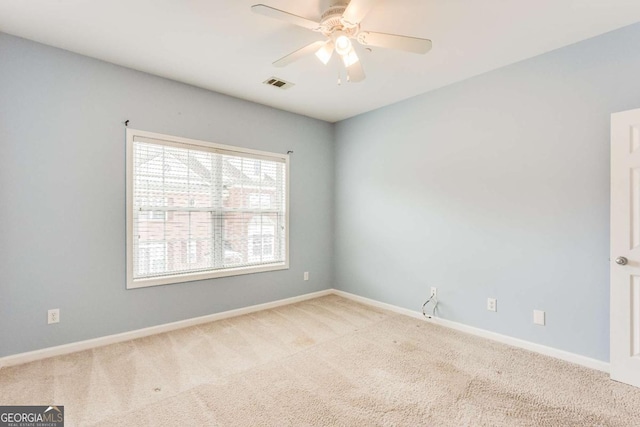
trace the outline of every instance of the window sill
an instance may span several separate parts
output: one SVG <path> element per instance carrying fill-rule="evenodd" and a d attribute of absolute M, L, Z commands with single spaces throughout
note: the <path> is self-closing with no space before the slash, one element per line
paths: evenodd
<path fill-rule="evenodd" d="M 138 279 L 128 278 L 127 283 L 127 289 L 133 289 L 171 284 L 175 284 L 210 279 L 265 272 L 289 269 L 288 263 L 279 263 L 249 267 L 232 268 L 221 270 L 166 276 Z"/>

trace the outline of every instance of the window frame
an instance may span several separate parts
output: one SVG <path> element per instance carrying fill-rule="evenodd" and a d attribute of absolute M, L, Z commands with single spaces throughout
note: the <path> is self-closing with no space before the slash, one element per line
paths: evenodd
<path fill-rule="evenodd" d="M 289 240 L 290 178 L 289 155 L 215 143 L 211 142 L 127 128 L 126 133 L 126 267 L 127 274 L 126 289 L 134 289 L 162 285 L 183 283 L 193 281 L 281 270 L 289 269 Z M 205 151 L 218 150 L 261 158 L 278 159 L 284 163 L 285 171 L 285 191 L 284 195 L 285 209 L 284 219 L 285 223 L 285 260 L 267 265 L 229 268 L 146 278 L 134 278 L 134 253 L 133 249 L 134 217 L 133 212 L 134 206 L 133 195 L 134 175 L 134 163 L 133 154 L 134 140 L 135 136 L 158 140 L 159 143 L 164 143 L 168 146 L 172 146 L 172 143 L 177 144 L 194 146 L 196 150 L 200 147 L 204 147 Z"/>

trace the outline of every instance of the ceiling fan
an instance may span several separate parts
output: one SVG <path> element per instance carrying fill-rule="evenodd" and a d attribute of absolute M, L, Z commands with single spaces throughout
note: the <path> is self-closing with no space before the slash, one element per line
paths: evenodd
<path fill-rule="evenodd" d="M 252 12 L 277 19 L 324 34 L 329 40 L 314 42 L 283 57 L 272 64 L 277 67 L 284 67 L 308 54 L 315 53 L 319 60 L 326 65 L 332 57 L 334 52 L 340 56 L 347 71 L 347 80 L 351 82 L 359 82 L 365 79 L 364 71 L 351 40 L 357 40 L 361 45 L 394 49 L 425 55 L 432 47 L 431 40 L 392 34 L 362 31 L 359 25 L 367 14 L 380 0 L 349 0 L 339 2 L 331 6 L 323 13 L 319 22 L 315 22 L 309 19 L 262 4 L 252 5 Z"/>

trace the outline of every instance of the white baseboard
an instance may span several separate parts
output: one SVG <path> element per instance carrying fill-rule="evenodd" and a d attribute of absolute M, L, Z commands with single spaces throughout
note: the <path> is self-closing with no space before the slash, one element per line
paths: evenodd
<path fill-rule="evenodd" d="M 357 295 L 343 291 L 339 290 L 333 289 L 333 294 L 358 302 L 397 313 L 420 319 L 424 319 L 422 313 L 393 305 Z"/>
<path fill-rule="evenodd" d="M 440 318 L 425 319 L 421 312 L 411 310 L 342 291 L 333 289 L 329 289 L 280 300 L 179 321 L 87 340 L 8 356 L 0 358 L 0 368 L 90 349 L 171 331 L 183 328 L 278 307 L 328 295 L 333 294 L 365 304 L 430 322 L 467 333 L 545 355 L 593 369 L 609 373 L 609 363 L 561 350 L 477 328 Z"/>
<path fill-rule="evenodd" d="M 593 369 L 609 373 L 610 369 L 609 363 L 577 354 L 508 336 L 493 332 L 473 327 L 452 321 L 435 317 L 431 319 L 426 319 L 421 312 L 415 311 L 370 299 L 346 292 L 338 290 L 333 290 L 334 294 L 368 305 L 388 310 L 397 313 L 420 319 L 484 338 L 552 357 Z"/>
<path fill-rule="evenodd" d="M 0 368 L 21 364 L 51 357 L 58 356 L 140 338 L 210 322 L 274 308 L 324 296 L 332 294 L 333 290 L 329 289 L 285 299 L 217 313 L 150 327 L 73 343 L 7 356 L 0 359 Z"/>

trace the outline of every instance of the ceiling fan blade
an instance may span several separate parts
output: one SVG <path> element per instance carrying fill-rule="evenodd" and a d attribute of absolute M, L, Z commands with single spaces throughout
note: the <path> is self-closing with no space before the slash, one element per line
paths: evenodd
<path fill-rule="evenodd" d="M 273 63 L 274 66 L 279 67 L 283 67 L 289 65 L 289 64 L 298 60 L 304 56 L 318 51 L 321 47 L 325 45 L 326 41 L 316 41 L 281 58 Z"/>
<path fill-rule="evenodd" d="M 367 14 L 380 0 L 351 0 L 351 1 L 342 15 L 342 22 L 349 26 L 355 26 L 362 22 L 362 21 Z"/>
<path fill-rule="evenodd" d="M 349 26 L 355 26 L 360 23 L 368 13 L 380 0 L 351 0 L 344 13 L 342 17 L 343 23 Z"/>
<path fill-rule="evenodd" d="M 347 68 L 348 81 L 354 83 L 360 82 L 364 80 L 366 76 L 363 69 L 361 61 L 357 61 Z"/>
<path fill-rule="evenodd" d="M 367 31 L 358 33 L 357 39 L 359 43 L 366 46 L 370 46 L 386 48 L 399 50 L 421 54 L 426 54 L 432 47 L 432 40 L 405 36 L 390 34 L 371 32 L 365 32 Z"/>
<path fill-rule="evenodd" d="M 306 18 L 283 11 L 263 4 L 257 4 L 252 6 L 251 5 L 251 10 L 255 13 L 280 20 L 315 31 L 320 31 L 321 27 L 319 23 L 313 21 Z"/>
<path fill-rule="evenodd" d="M 349 51 L 346 53 L 341 55 L 344 64 L 347 69 L 354 64 L 360 61 L 359 60 L 359 59 L 352 45 L 351 44 Z"/>

